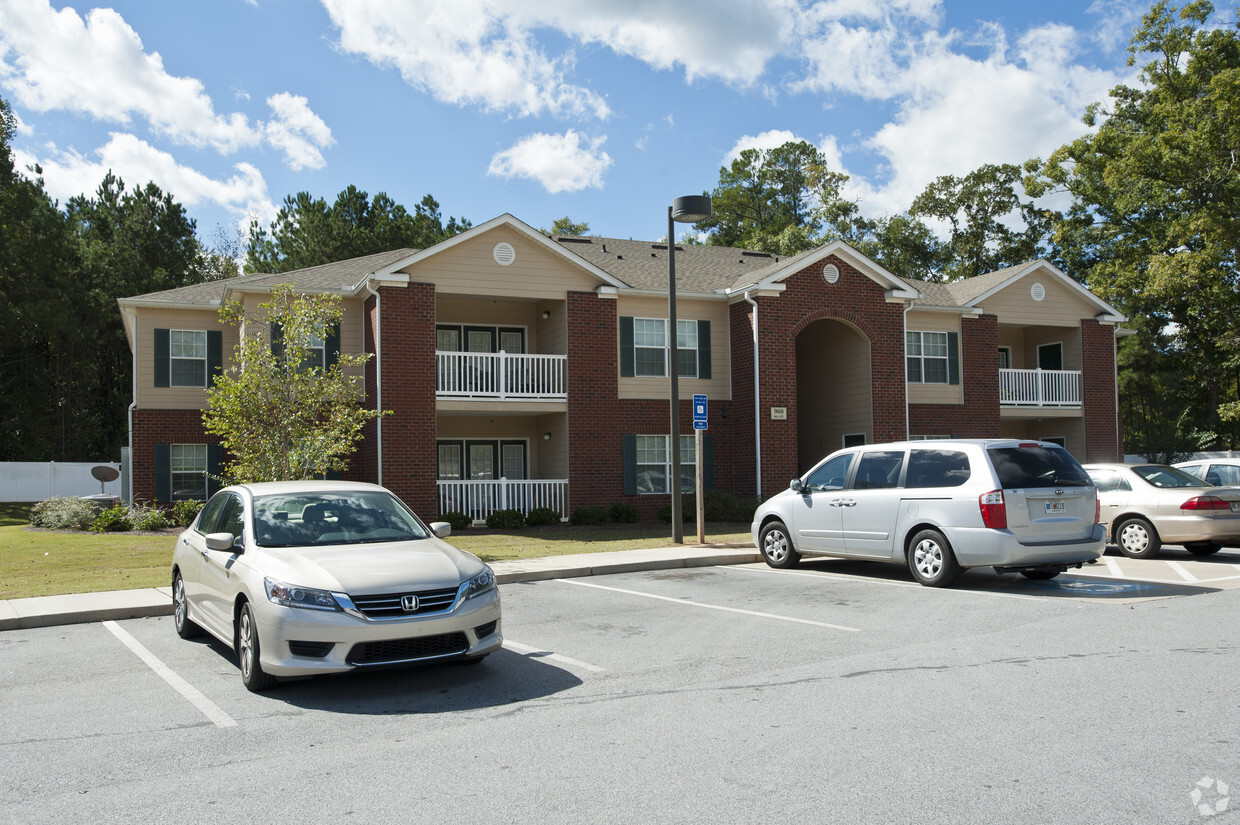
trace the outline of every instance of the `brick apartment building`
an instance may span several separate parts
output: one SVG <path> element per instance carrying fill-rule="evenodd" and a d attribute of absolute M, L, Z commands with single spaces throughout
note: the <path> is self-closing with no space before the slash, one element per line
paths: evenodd
<path fill-rule="evenodd" d="M 370 426 L 345 478 L 381 482 L 427 519 L 454 510 L 480 519 L 495 509 L 551 506 L 567 516 L 575 506 L 632 502 L 646 518 L 668 503 L 669 475 L 679 463 L 684 479 L 693 478 L 692 395 L 710 399 L 704 466 L 708 487 L 767 497 L 841 445 L 926 437 L 1015 437 L 1057 440 L 1084 462 L 1120 458 L 1114 343 L 1123 316 L 1054 266 L 1041 260 L 948 285 L 898 278 L 841 241 L 793 257 L 707 246 L 676 246 L 677 330 L 668 331 L 668 244 L 590 237 L 547 237 L 507 213 L 426 250 L 403 249 L 286 273 L 250 275 L 119 300 L 136 370 L 131 426 L 132 496 L 143 501 L 204 498 L 214 489 L 222 455 L 200 422 L 207 382 L 231 358 L 239 332 L 219 322 L 220 303 L 237 299 L 253 310 L 277 284 L 292 283 L 300 292 L 340 294 L 345 312 L 337 335 L 324 342 L 325 350 L 373 354 L 365 372 L 366 403 L 392 412 Z M 678 359 L 681 429 L 677 445 L 669 437 L 669 350 Z"/>

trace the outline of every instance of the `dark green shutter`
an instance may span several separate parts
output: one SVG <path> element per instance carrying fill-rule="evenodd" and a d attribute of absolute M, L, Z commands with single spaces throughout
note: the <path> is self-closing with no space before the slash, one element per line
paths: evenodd
<path fill-rule="evenodd" d="M 170 387 L 170 329 L 154 329 L 154 387 Z"/>
<path fill-rule="evenodd" d="M 270 327 L 271 345 L 271 351 L 277 363 L 280 363 L 283 359 L 282 326 L 279 322 L 272 322 Z"/>
<path fill-rule="evenodd" d="M 340 325 L 337 323 L 332 325 L 325 339 L 325 368 L 329 368 L 338 363 L 340 352 Z"/>
<path fill-rule="evenodd" d="M 961 384 L 960 369 L 959 344 L 959 334 L 954 332 L 947 332 L 948 354 L 948 384 L 957 385 Z"/>
<path fill-rule="evenodd" d="M 621 316 L 620 321 L 620 377 L 635 377 L 634 318 L 629 316 Z"/>
<path fill-rule="evenodd" d="M 154 494 L 156 502 L 167 503 L 172 502 L 172 492 L 170 458 L 170 444 L 163 443 L 154 445 Z"/>
<path fill-rule="evenodd" d="M 708 433 L 703 433 L 703 483 L 704 489 L 714 489 L 714 463 L 713 436 Z"/>
<path fill-rule="evenodd" d="M 207 386 L 214 386 L 216 380 L 222 370 L 222 331 L 207 331 Z"/>
<path fill-rule="evenodd" d="M 635 495 L 637 491 L 636 466 L 636 436 L 632 434 L 624 434 L 622 438 L 623 489 L 624 495 Z"/>
<path fill-rule="evenodd" d="M 209 498 L 221 488 L 221 479 L 223 472 L 223 447 L 219 444 L 207 444 L 207 497 Z"/>
<path fill-rule="evenodd" d="M 711 379 L 711 355 L 710 322 L 706 320 L 698 320 L 698 369 L 697 378 Z"/>

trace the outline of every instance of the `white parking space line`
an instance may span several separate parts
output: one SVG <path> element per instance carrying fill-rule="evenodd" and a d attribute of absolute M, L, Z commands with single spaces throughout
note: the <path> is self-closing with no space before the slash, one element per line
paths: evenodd
<path fill-rule="evenodd" d="M 573 579 L 558 579 L 557 582 L 609 591 L 646 598 L 670 602 L 681 605 L 741 614 L 761 618 L 771 619 L 826 628 L 848 632 L 860 632 L 859 628 L 850 627 L 811 620 L 716 605 L 712 605 L 679 598 L 674 598 L 648 593 L 600 585 Z"/>
<path fill-rule="evenodd" d="M 154 671 L 217 726 L 222 728 L 236 726 L 237 722 L 199 691 L 163 663 L 131 635 L 113 621 L 103 621 L 104 626 Z"/>
<path fill-rule="evenodd" d="M 502 647 L 523 655 L 556 661 L 571 667 L 593 672 L 604 672 L 604 668 L 588 663 L 538 648 L 527 646 L 505 639 Z"/>
<path fill-rule="evenodd" d="M 1196 582 L 1199 580 L 1178 562 L 1169 560 L 1166 564 L 1187 582 Z"/>
<path fill-rule="evenodd" d="M 1116 559 L 1104 555 L 1101 560 L 1104 562 L 1111 575 L 1115 578 L 1126 578 L 1126 577 Z"/>
<path fill-rule="evenodd" d="M 914 582 L 903 582 L 853 576 L 846 576 L 813 572 L 779 570 L 767 567 L 757 567 L 730 566 L 715 568 L 726 571 L 805 577 L 860 584 L 870 584 L 930 591 L 937 593 L 966 595 L 979 595 L 1021 600 L 1043 601 L 1046 597 L 960 588 L 926 588 Z"/>

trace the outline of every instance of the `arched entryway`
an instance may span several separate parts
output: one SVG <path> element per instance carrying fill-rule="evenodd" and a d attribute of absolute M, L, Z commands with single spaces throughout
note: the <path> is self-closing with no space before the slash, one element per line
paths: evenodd
<path fill-rule="evenodd" d="M 868 338 L 853 325 L 838 319 L 824 319 L 808 324 L 796 337 L 797 407 L 797 451 L 799 472 L 803 473 L 825 456 L 848 443 L 870 443 L 873 439 L 873 408 L 871 344 Z"/>

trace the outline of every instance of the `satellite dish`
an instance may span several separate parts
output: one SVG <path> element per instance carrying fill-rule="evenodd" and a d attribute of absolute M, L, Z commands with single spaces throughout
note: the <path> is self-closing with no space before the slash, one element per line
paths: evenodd
<path fill-rule="evenodd" d="M 116 468 L 106 465 L 97 465 L 91 469 L 91 475 L 97 480 L 101 481 L 101 494 L 105 493 L 104 485 L 108 482 L 114 481 L 119 477 L 120 473 Z"/>

